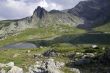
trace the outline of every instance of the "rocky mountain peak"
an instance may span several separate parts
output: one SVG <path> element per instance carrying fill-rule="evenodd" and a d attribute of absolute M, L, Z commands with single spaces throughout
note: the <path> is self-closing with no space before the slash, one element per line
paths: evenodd
<path fill-rule="evenodd" d="M 34 14 L 41 19 L 43 17 L 44 17 L 45 14 L 47 14 L 47 11 L 43 8 L 39 6 L 38 6 L 36 10 L 35 8 Z"/>

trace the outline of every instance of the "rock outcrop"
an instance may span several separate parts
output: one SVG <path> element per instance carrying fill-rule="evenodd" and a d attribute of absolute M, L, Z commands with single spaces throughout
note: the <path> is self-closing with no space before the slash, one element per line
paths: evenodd
<path fill-rule="evenodd" d="M 3 68 L 2 70 L 1 68 L 0 73 L 6 73 L 6 72 Z"/>
<path fill-rule="evenodd" d="M 8 73 L 23 73 L 23 69 L 16 66 L 14 66 L 11 68 L 12 69 L 7 72 Z"/>
<path fill-rule="evenodd" d="M 45 52 L 44 51 L 43 56 L 48 57 L 55 57 L 60 55 L 61 54 L 54 50 L 49 50 Z"/>
<path fill-rule="evenodd" d="M 4 64 L 0 63 L 0 70 L 1 68 L 0 73 L 23 73 L 23 69 L 14 65 L 14 62 L 10 62 L 6 64 Z M 4 68 L 8 69 L 8 68 L 10 69 L 6 71 Z"/>
<path fill-rule="evenodd" d="M 37 17 L 41 19 L 42 18 L 47 14 L 47 11 L 43 8 L 39 6 L 37 7 L 39 8 L 35 9 L 34 13 Z"/>
<path fill-rule="evenodd" d="M 53 61 L 55 60 L 51 58 L 52 59 L 47 59 L 43 61 L 40 60 L 35 62 L 35 64 L 30 66 L 28 72 L 24 72 L 22 68 L 19 67 L 14 65 L 14 62 L 10 62 L 5 64 L 1 63 L 0 64 L 0 73 L 64 73 L 64 72 L 60 70 L 60 69 L 64 67 L 65 63 L 57 61 Z"/>
<path fill-rule="evenodd" d="M 49 59 L 46 61 L 36 61 L 36 64 L 33 66 L 29 67 L 29 73 L 65 73 L 61 71 L 60 68 L 61 68 L 65 65 L 62 61 L 62 63 L 58 62 L 55 62 L 54 59 Z"/>
<path fill-rule="evenodd" d="M 76 68 L 72 68 L 71 71 L 74 73 L 80 73 L 80 70 Z"/>

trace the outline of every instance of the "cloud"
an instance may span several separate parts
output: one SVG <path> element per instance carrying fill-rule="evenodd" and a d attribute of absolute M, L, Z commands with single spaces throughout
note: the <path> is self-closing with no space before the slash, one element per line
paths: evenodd
<path fill-rule="evenodd" d="M 5 20 L 5 18 L 1 17 L 0 16 L 0 20 Z"/>
<path fill-rule="evenodd" d="M 33 4 L 29 3 L 31 4 L 25 3 L 25 2 L 20 0 L 20 1 L 15 0 L 17 1 L 13 0 L 7 0 L 1 3 L 0 4 L 0 16 L 5 18 L 8 19 L 12 18 L 13 19 L 18 18 L 22 18 L 23 17 L 32 15 L 32 13 L 36 7 L 36 3 L 31 3 Z"/>
<path fill-rule="evenodd" d="M 34 13 L 33 12 L 37 7 L 38 6 L 44 7 L 46 10 L 53 10 L 51 9 L 61 10 L 71 8 L 75 6 L 80 0 L 68 0 L 70 1 L 66 0 L 0 0 L 0 18 L 1 16 L 0 20 L 3 19 L 17 19 L 25 17 L 30 16 Z"/>

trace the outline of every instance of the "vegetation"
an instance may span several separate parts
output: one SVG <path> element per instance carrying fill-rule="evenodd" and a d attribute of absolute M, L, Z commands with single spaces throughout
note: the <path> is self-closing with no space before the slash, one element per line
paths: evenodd
<path fill-rule="evenodd" d="M 29 49 L 15 49 L 1 50 L 0 53 L 0 63 L 6 63 L 11 62 L 15 62 L 16 65 L 25 69 L 25 70 L 29 69 L 27 67 L 33 64 L 34 63 L 35 63 L 34 55 L 36 54 L 40 54 L 44 52 L 46 50 L 48 50 L 48 48 L 44 47 L 43 48 Z M 29 51 L 31 52 L 28 52 Z"/>
<path fill-rule="evenodd" d="M 7 44 L 18 42 L 30 40 L 35 39 L 41 39 L 54 38 L 54 37 L 66 34 L 70 34 L 75 33 L 73 34 L 80 33 L 84 33 L 85 31 L 80 29 L 74 28 L 64 25 L 65 26 L 57 27 L 56 29 L 53 27 L 54 28 L 50 27 L 48 29 L 46 28 L 36 28 L 38 29 L 34 28 L 27 29 L 21 32 L 17 35 L 9 36 L 5 39 L 4 40 L 0 40 L 0 46 L 3 46 Z"/>
<path fill-rule="evenodd" d="M 110 34 L 102 34 L 104 33 L 98 34 L 93 34 L 85 33 L 85 31 L 80 29 L 65 25 L 58 25 L 60 26 L 56 26 L 56 28 L 53 26 L 46 28 L 40 27 L 42 28 L 33 28 L 27 29 L 23 31 L 22 31 L 16 35 L 8 36 L 6 39 L 0 40 L 0 46 L 3 46 L 12 43 L 21 42 L 25 42 L 23 41 L 34 43 L 35 45 L 39 44 L 40 47 L 33 49 L 32 48 L 28 49 L 8 49 L 0 50 L 0 63 L 7 63 L 13 61 L 17 66 L 21 67 L 26 70 L 28 69 L 28 67 L 34 63 L 35 63 L 35 60 L 34 55 L 39 54 L 41 54 L 47 51 L 48 50 L 53 49 L 57 52 L 61 54 L 61 55 L 57 57 L 53 57 L 55 60 L 68 63 L 69 62 L 72 60 L 67 56 L 76 53 L 85 53 L 83 54 L 89 53 L 93 53 L 100 55 L 104 53 L 104 49 L 103 51 L 102 46 L 104 46 L 110 43 L 110 40 L 108 39 L 110 36 Z M 95 49 L 91 48 L 91 45 L 94 44 L 94 43 L 99 45 L 100 44 L 102 45 L 97 48 L 99 49 Z M 62 70 L 66 73 L 71 73 L 67 67 L 64 67 Z M 104 31 L 105 33 L 105 30 L 99 30 L 103 28 L 101 27 L 99 27 L 94 30 Z M 79 59 L 83 56 L 81 55 L 78 55 L 75 57 Z M 109 31 L 108 27 L 106 30 L 107 32 Z M 45 57 L 44 57 L 40 59 L 45 59 Z M 108 26 L 106 26 L 105 24 L 104 28 Z M 8 70 L 7 68 L 6 70 Z M 7 22 L 8 24 L 8 21 Z M 29 51 L 31 52 L 28 52 Z"/>
<path fill-rule="evenodd" d="M 109 34 L 110 30 L 110 22 L 108 23 L 107 23 L 99 27 L 96 27 L 94 30 L 102 32 L 108 32 Z"/>
<path fill-rule="evenodd" d="M 55 60 L 68 63 L 70 60 L 68 56 L 69 55 L 76 53 L 91 53 L 91 49 L 93 54 L 94 53 L 103 54 L 104 52 L 102 49 L 102 47 L 99 47 L 99 49 L 92 49 L 90 45 L 85 44 L 81 45 L 82 44 L 76 45 L 64 43 L 58 43 L 60 44 L 56 43 L 58 44 L 48 45 L 50 46 L 46 47 L 41 46 L 40 48 L 30 49 L 32 48 L 28 49 L 5 49 L 0 51 L 0 63 L 2 63 L 15 62 L 16 65 L 23 68 L 25 71 L 28 70 L 28 67 L 33 64 L 35 63 L 36 59 L 35 60 L 34 55 L 38 54 L 42 54 L 48 50 L 53 49 L 61 54 L 61 55 L 54 57 L 53 57 Z M 66 67 L 61 70 L 65 71 L 65 73 L 69 73 L 67 72 L 71 73 L 67 67 Z M 45 59 L 47 58 L 43 57 L 38 59 L 41 59 L 39 60 Z M 76 57 L 80 58 L 82 56 L 78 55 Z"/>
<path fill-rule="evenodd" d="M 73 44 L 60 43 L 61 44 L 54 45 L 55 51 L 60 52 L 58 53 L 63 53 L 72 52 L 73 51 L 74 52 L 79 49 L 77 49 L 78 47 L 71 45 Z"/>

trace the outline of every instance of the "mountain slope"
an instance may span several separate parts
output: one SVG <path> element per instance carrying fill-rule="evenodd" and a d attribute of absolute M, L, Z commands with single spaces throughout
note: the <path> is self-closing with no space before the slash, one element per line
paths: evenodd
<path fill-rule="evenodd" d="M 31 17 L 27 17 L 22 19 L 14 20 L 10 20 L 0 21 L 0 38 L 1 38 L 0 42 L 4 42 L 0 44 L 2 46 L 5 44 L 13 43 L 14 42 L 25 41 L 35 39 L 42 39 L 51 38 L 55 36 L 73 34 L 78 34 L 86 32 L 76 27 L 86 28 L 87 29 L 92 29 L 90 28 L 100 26 L 104 24 L 106 25 L 103 26 L 94 30 L 99 31 L 105 31 L 101 29 L 103 28 L 105 29 L 109 25 L 104 23 L 107 22 L 109 20 L 110 16 L 110 11 L 109 9 L 110 5 L 110 1 L 108 0 L 87 0 L 89 1 L 84 1 L 80 2 L 77 6 L 71 9 L 63 10 L 64 11 L 53 10 L 49 12 L 47 11 L 43 8 L 39 6 L 34 12 L 32 16 Z M 108 29 L 107 31 L 109 31 Z M 12 36 L 9 36 L 10 35 Z"/>
<path fill-rule="evenodd" d="M 94 28 L 95 31 L 102 31 L 100 32 L 110 33 L 110 22 L 107 23 L 101 26 Z"/>
<path fill-rule="evenodd" d="M 84 24 L 83 25 L 79 25 L 79 27 L 88 29 L 94 27 L 99 26 L 104 23 L 110 19 L 110 8 L 109 10 L 110 6 L 110 0 L 88 0 L 86 1 L 81 1 L 78 5 L 73 8 L 69 10 L 68 9 L 68 13 L 70 13 L 83 19 L 84 20 Z"/>
<path fill-rule="evenodd" d="M 45 27 L 47 28 L 53 26 L 55 27 L 61 25 L 65 25 L 72 26 L 70 27 L 76 26 L 81 23 L 84 23 L 82 22 L 84 21 L 79 18 L 75 16 L 68 13 L 63 12 L 55 10 L 53 10 L 49 12 L 39 6 L 37 9 L 36 8 L 32 16 L 31 17 L 27 17 L 22 19 L 15 20 L 1 21 L 0 24 L 0 28 L 1 28 L 0 32 L 2 36 L 5 35 L 16 33 L 20 31 L 24 30 L 28 28 L 45 28 Z"/>
<path fill-rule="evenodd" d="M 53 10 L 49 12 L 44 9 L 45 8 L 40 7 L 40 6 L 36 9 L 35 10 L 32 16 L 30 17 L 28 17 L 21 19 L 16 20 L 0 21 L 0 33 L 2 36 L 5 35 L 16 33 L 20 31 L 24 30 L 28 28 L 40 28 L 38 27 L 42 28 L 46 27 L 47 28 L 53 26 L 55 27 L 59 25 L 67 25 L 73 27 L 73 26 L 77 27 L 75 26 L 82 28 L 90 29 L 94 27 L 96 27 L 102 25 L 110 19 L 110 9 L 109 11 L 110 5 L 110 0 L 88 0 L 86 1 L 81 1 L 78 5 L 77 4 L 74 8 L 61 11 L 55 10 Z"/>

